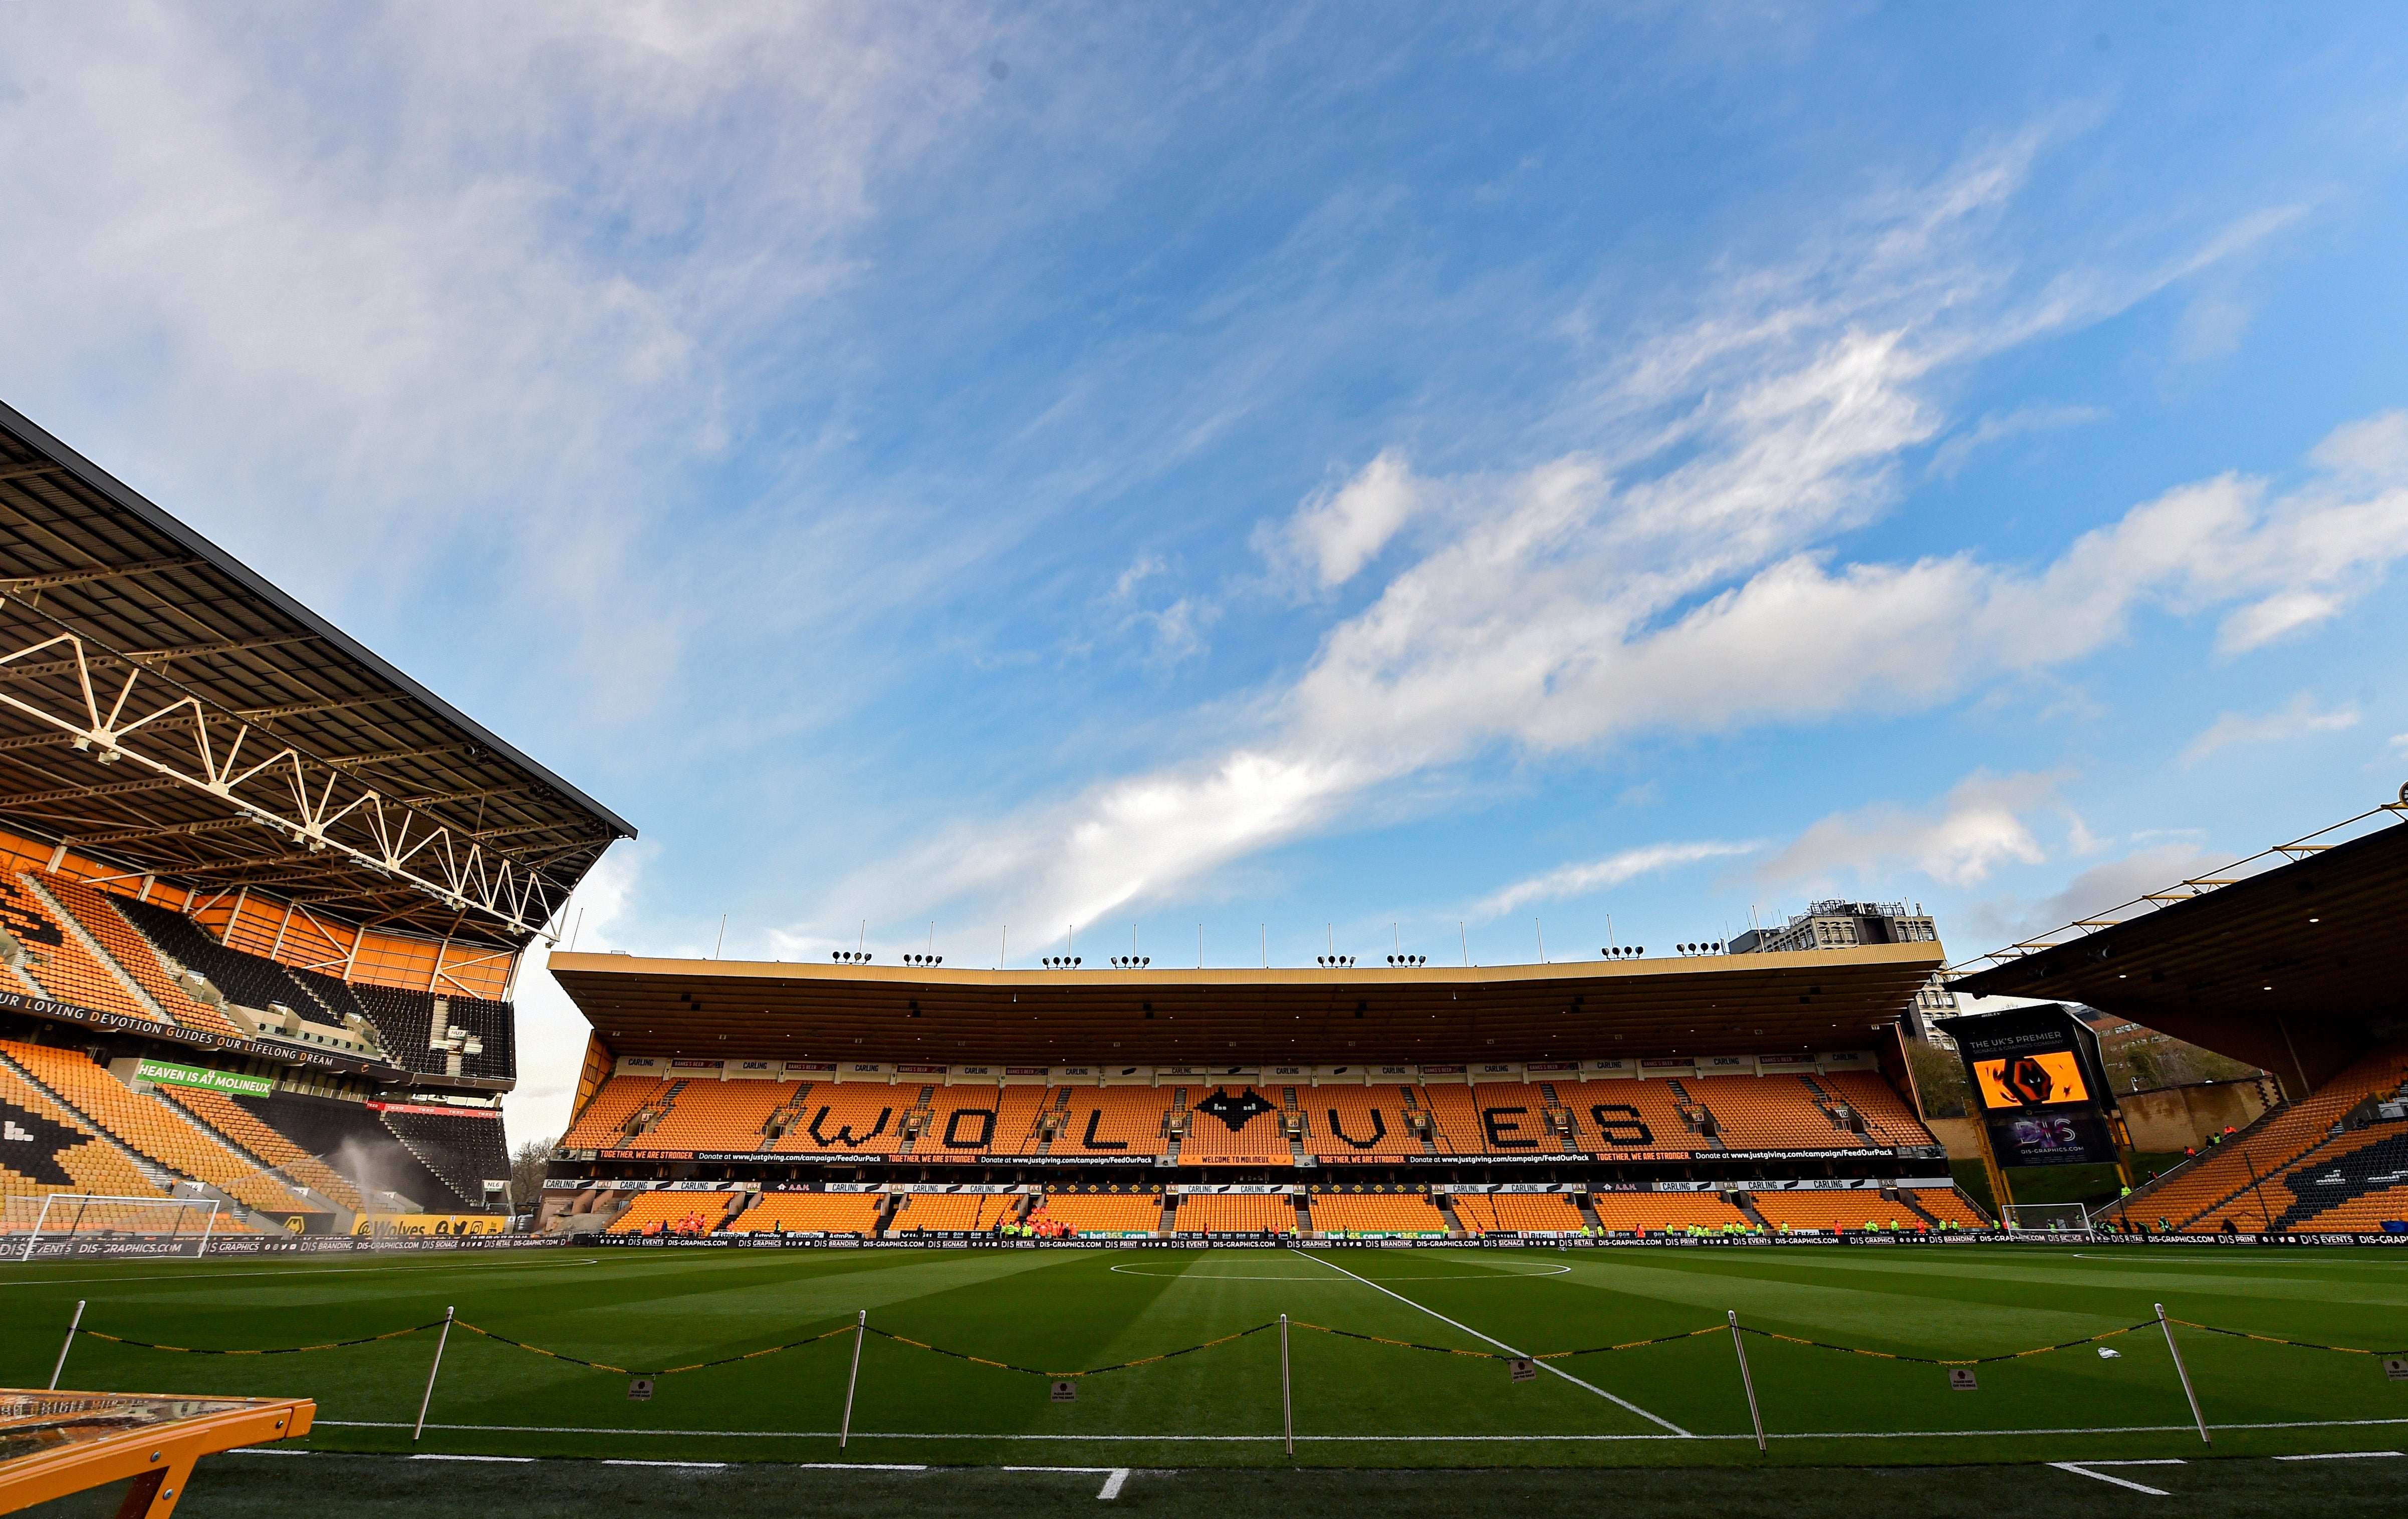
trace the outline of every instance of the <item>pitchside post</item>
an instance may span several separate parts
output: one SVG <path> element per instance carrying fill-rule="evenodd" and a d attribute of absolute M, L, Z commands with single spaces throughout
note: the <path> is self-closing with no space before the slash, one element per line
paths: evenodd
<path fill-rule="evenodd" d="M 1766 1438 L 1756 1394 L 1753 1387 L 1752 1375 L 1745 1356 L 1742 1336 L 1737 1324 L 1735 1311 L 1726 1311 L 1754 1426 L 1756 1441 L 1761 1454 L 1766 1450 Z"/>
<path fill-rule="evenodd" d="M 446 1315 L 438 1340 L 437 1348 L 430 1367 L 430 1370 L 412 1438 L 414 1443 L 421 1438 L 432 1394 L 439 1369 L 455 1311 L 454 1307 L 447 1306 Z"/>
<path fill-rule="evenodd" d="M 2173 1336 L 2162 1303 L 2153 1305 L 2195 1420 L 2198 1431 L 2203 1442 L 2212 1443 L 2195 1392 Z"/>
<path fill-rule="evenodd" d="M 1289 1316 L 1283 1312 L 1280 1315 L 1281 1373 L 1284 1443 L 1286 1454 L 1292 1457 L 1294 1453 L 1293 1418 L 1289 1353 Z"/>
<path fill-rule="evenodd" d="M 51 1391 L 56 1389 L 86 1305 L 85 1300 L 78 1300 L 65 1339 L 63 1344 L 48 1386 Z"/>
<path fill-rule="evenodd" d="M 863 1342 L 866 1336 L 866 1309 L 857 1311 L 856 1336 L 839 1436 L 839 1450 L 844 1449 L 849 1441 L 850 1420 L 853 1405 Z"/>

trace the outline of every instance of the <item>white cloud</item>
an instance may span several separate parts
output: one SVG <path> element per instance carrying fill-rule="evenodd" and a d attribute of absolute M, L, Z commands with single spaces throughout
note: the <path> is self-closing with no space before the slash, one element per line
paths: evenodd
<path fill-rule="evenodd" d="M 2181 760 L 2187 767 L 2229 745 L 2286 740 L 2312 733 L 2341 731 L 2356 726 L 2362 718 L 2355 704 L 2329 709 L 2319 709 L 2310 694 L 2302 691 L 2276 711 L 2256 716 L 2227 710 L 2183 749 Z"/>
<path fill-rule="evenodd" d="M 1835 882 L 1842 877 L 1878 881 L 1889 880 L 1899 869 L 1913 869 L 1943 883 L 1961 886 L 1980 881 L 2003 863 L 2039 864 L 2047 857 L 2024 814 L 2053 805 L 2062 775 L 2046 774 L 1993 775 L 1978 771 L 1955 787 L 1937 806 L 1914 810 L 1885 803 L 1824 818 L 1760 868 L 1759 876 L 1773 882 Z"/>
<path fill-rule="evenodd" d="M 1369 563 L 1425 504 L 1426 484 L 1416 479 L 1399 453 L 1391 449 L 1381 453 L 1341 487 L 1309 497 L 1268 545 L 1273 552 L 1292 559 L 1325 590 L 1342 585 Z"/>
<path fill-rule="evenodd" d="M 1598 861 L 1566 866 L 1513 883 L 1474 904 L 1467 913 L 1472 921 L 1488 921 L 1532 903 L 1576 897 L 1618 885 L 1638 877 L 1704 860 L 1751 853 L 1763 847 L 1759 842 L 1697 841 L 1649 845 L 1624 851 Z"/>

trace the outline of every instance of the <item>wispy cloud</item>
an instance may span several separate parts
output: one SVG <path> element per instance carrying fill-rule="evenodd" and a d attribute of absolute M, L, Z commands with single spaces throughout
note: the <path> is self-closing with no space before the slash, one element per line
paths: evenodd
<path fill-rule="evenodd" d="M 1926 709 L 1982 685 L 2062 666 L 2114 643 L 2141 611 L 2223 612 L 2218 641 L 2237 653 L 2340 614 L 2408 550 L 2408 473 L 2382 451 L 2387 423 L 2336 437 L 2309 482 L 2277 495 L 2263 481 L 2229 475 L 2172 490 L 2080 538 L 2038 570 L 1985 565 L 1967 553 L 1900 564 L 1833 563 L 1826 543 L 1878 516 L 1895 497 L 1897 461 L 1944 425 L 1924 391 L 1935 369 L 2108 313 L 2201 264 L 2204 251 L 2153 276 L 2053 285 L 2030 306 L 1996 300 L 1993 278 L 1957 252 L 1948 229 L 2014 190 L 2022 162 L 2012 154 L 1975 162 L 1816 268 L 1739 278 L 1695 320 L 1637 345 L 1598 416 L 1598 446 L 1504 475 L 1417 480 L 1390 453 L 1338 492 L 1307 499 L 1279 543 L 1335 581 L 1361 573 L 1412 503 L 1429 504 L 1426 548 L 1391 573 L 1374 600 L 1331 627 L 1299 678 L 1260 694 L 1258 725 L 1213 757 L 1109 781 L 994 826 L 960 827 L 842 884 L 842 900 L 968 901 L 1016 914 L 1082 919 L 1175 891 L 1240 857 L 1340 825 L 1384 788 L 1503 749 L 1535 756 L 1592 752 L 1647 734 L 1711 735 L 1762 725 Z M 1942 879 L 1977 881 L 1996 859 L 2030 857 L 2028 836 L 2005 832 L 1999 853 L 1932 862 Z M 2220 234 L 2218 246 L 2245 247 L 2285 219 Z M 1812 650 L 1813 679 L 1773 678 L 1800 650 Z"/>
<path fill-rule="evenodd" d="M 2025 406 L 2002 414 L 1986 414 L 1971 426 L 1949 436 L 1934 452 L 1930 467 L 1932 474 L 1948 479 L 1956 479 L 1972 453 L 1992 443 L 2024 434 L 2071 427 L 2104 419 L 2106 413 L 2098 408 L 2065 406 Z"/>
<path fill-rule="evenodd" d="M 1581 896 L 1619 885 L 1636 878 L 1706 860 L 1749 853 L 1764 848 L 1761 842 L 1698 841 L 1654 844 L 1623 851 L 1600 860 L 1566 866 L 1512 883 L 1474 904 L 1467 912 L 1471 921 L 1489 921 L 1529 904 Z"/>
<path fill-rule="evenodd" d="M 2315 733 L 2343 731 L 2356 726 L 2363 716 L 2353 703 L 2330 709 L 2320 709 L 2310 693 L 2300 692 L 2279 709 L 2259 716 L 2226 711 L 2186 745 L 2180 755 L 2184 766 L 2193 765 L 2230 745 L 2282 741 Z"/>
<path fill-rule="evenodd" d="M 1821 819 L 1760 868 L 1761 878 L 1778 883 L 1835 882 L 1843 879 L 1886 880 L 1901 869 L 1912 869 L 1940 882 L 1959 886 L 1979 882 L 2003 864 L 2039 864 L 2047 857 L 2026 815 L 2055 804 L 2064 774 L 1994 775 L 1976 771 L 1935 805 L 1918 810 L 1885 803 Z"/>

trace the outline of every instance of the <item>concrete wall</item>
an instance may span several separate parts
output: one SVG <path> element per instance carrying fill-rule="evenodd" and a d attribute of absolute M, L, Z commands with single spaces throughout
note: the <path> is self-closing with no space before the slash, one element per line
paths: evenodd
<path fill-rule="evenodd" d="M 2227 1127 L 2244 1128 L 2268 1106 L 2257 1082 L 2240 1082 L 2191 1085 L 2116 1095 L 2116 1098 L 2137 1151 L 2171 1153 L 2203 1144 L 2209 1134 Z"/>

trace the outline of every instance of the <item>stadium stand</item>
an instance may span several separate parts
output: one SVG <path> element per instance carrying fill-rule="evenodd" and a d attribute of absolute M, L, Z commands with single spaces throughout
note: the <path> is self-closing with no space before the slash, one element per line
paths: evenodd
<path fill-rule="evenodd" d="M 261 1120 L 225 1093 L 198 1088 L 162 1084 L 157 1095 L 177 1104 L 197 1120 L 261 1163 L 280 1169 L 283 1174 L 353 1212 L 362 1210 L 364 1202 L 354 1184 Z"/>
<path fill-rule="evenodd" d="M 82 925 L 111 960 L 134 979 L 151 1002 L 183 1026 L 234 1038 L 241 1032 L 214 1008 L 194 998 L 171 981 L 153 948 L 101 891 L 53 874 L 37 877 L 42 886 Z"/>
<path fill-rule="evenodd" d="M 165 958 L 205 976 L 232 1004 L 265 1012 L 280 1003 L 310 1021 L 341 1025 L 354 1014 L 372 1027 L 387 1058 L 404 1069 L 426 1074 L 444 1073 L 457 1058 L 461 1074 L 497 1079 L 515 1078 L 512 1005 L 453 994 L 444 997 L 444 1025 L 457 1025 L 482 1041 L 480 1053 L 453 1054 L 430 1048 L 436 1032 L 437 998 L 434 993 L 354 982 L 226 947 L 190 919 L 166 908 L 83 887 L 91 907 L 75 906 L 79 922 L 120 916 L 157 959 Z M 182 1019 L 180 1006 L 162 1000 L 162 1005 Z M 120 960 L 135 958 L 130 940 Z M 158 994 L 145 979 L 140 983 L 157 998 Z M 209 1017 L 215 1010 L 194 1002 Z"/>
<path fill-rule="evenodd" d="M 0 1120 L 8 1125 L 9 1139 L 0 1168 L 0 1198 L 6 1198 L 5 1227 L 13 1233 L 30 1229 L 41 1212 L 41 1198 L 52 1193 L 68 1193 L 147 1198 L 166 1197 L 129 1158 L 83 1118 L 66 1109 L 11 1068 L 0 1065 Z M 87 1228 L 124 1227 L 116 1214 L 87 1215 Z"/>
<path fill-rule="evenodd" d="M 1467 1227 L 1491 1232 L 1578 1233 L 1586 1226 L 1574 1199 L 1563 1194 L 1487 1194 L 1455 1193 L 1450 1201 L 1455 1212 Z"/>
<path fill-rule="evenodd" d="M 207 978 L 232 1004 L 265 1010 L 279 1003 L 322 1022 L 329 1017 L 279 962 L 224 948 L 190 919 L 159 905 L 125 899 L 115 905 L 155 949 Z"/>
<path fill-rule="evenodd" d="M 1312 1088 L 1299 1093 L 1300 1104 L 1307 1115 L 1307 1149 L 1318 1157 L 1392 1159 L 1425 1154 L 1424 1146 L 1412 1128 L 1411 1115 L 1421 1103 L 1411 1088 L 1395 1083 L 1371 1086 L 1335 1085 Z"/>
<path fill-rule="evenodd" d="M 1162 1197 L 1154 1195 L 1110 1195 L 1056 1193 L 1044 1196 L 1029 1217 L 1032 1224 L 1043 1218 L 1083 1234 L 1153 1233 L 1162 1228 Z"/>
<path fill-rule="evenodd" d="M 866 1237 L 875 1232 L 883 1198 L 869 1193 L 767 1193 L 727 1226 L 730 1233 L 848 1234 Z"/>
<path fill-rule="evenodd" d="M 2285 1211 L 2281 1201 L 2287 1195 L 2286 1173 L 2298 1166 L 2316 1164 L 2318 1153 L 2348 1132 L 2341 1127 L 2345 1117 L 2368 1098 L 2398 1091 L 2408 1073 L 2408 1040 L 2372 1051 L 2299 1102 L 2269 1111 L 2243 1132 L 2212 1148 L 2157 1184 L 2100 1211 L 2101 1215 L 2154 1227 L 2159 1218 L 2181 1229 L 2219 1233 L 2227 1218 L 2239 1229 L 2256 1231 Z"/>
<path fill-rule="evenodd" d="M 1914 1189 L 1909 1193 L 1916 1206 L 1934 1218 L 1961 1228 L 1986 1229 L 1994 1226 L 1994 1223 L 1968 1197 L 1956 1187 Z"/>
<path fill-rule="evenodd" d="M 1054 1087 L 1040 1115 L 1039 1132 L 1032 1133 L 1019 1154 L 1126 1153 L 1132 1154 L 1161 1154 L 1168 1142 L 1164 1133 L 1167 1113 L 1177 1094 L 1140 1086 L 1113 1087 Z M 1052 1125 L 1050 1138 L 1042 1129 Z"/>
<path fill-rule="evenodd" d="M 1749 1194 L 1752 1205 L 1766 1223 L 1777 1229 L 1785 1224 L 1791 1231 L 1809 1230 L 1833 1232 L 1864 1230 L 1870 1222 L 1885 1228 L 1894 1223 L 1903 1231 L 1927 1227 L 1923 1219 L 1904 1203 L 1885 1198 L 1875 1189 L 1843 1190 L 1756 1191 Z"/>
<path fill-rule="evenodd" d="M 1444 1233 L 1449 1228 L 1444 1215 L 1429 1197 L 1419 1194 L 1341 1194 L 1336 1192 L 1311 1194 L 1308 1204 L 1317 1231 L 1323 1233 Z"/>
<path fill-rule="evenodd" d="M 1285 1194 L 1257 1195 L 1226 1195 L 1190 1194 L 1182 1197 L 1171 1217 L 1177 1234 L 1226 1234 L 1294 1233 L 1298 1227 L 1296 1208 Z"/>
<path fill-rule="evenodd" d="M 2359 1141 L 2318 1157 L 2314 1165 L 2295 1168 L 2284 1177 L 2284 1186 L 2296 1201 L 2273 1221 L 2277 1229 L 2319 1232 L 2400 1232 L 2399 1225 L 2408 1221 L 2408 1132 L 2395 1124 L 2353 1137 Z"/>
<path fill-rule="evenodd" d="M 1030 1139 L 1049 1089 L 1034 1085 L 1007 1087 L 962 1086 L 941 1088 L 930 1105 L 928 1124 L 913 1147 L 913 1154 L 948 1156 L 1011 1154 Z"/>
<path fill-rule="evenodd" d="M 236 1094 L 227 1098 L 303 1151 L 322 1158 L 338 1174 L 351 1180 L 365 1197 L 371 1192 L 391 1192 L 409 1200 L 417 1211 L 443 1211 L 454 1207 L 450 1187 L 398 1141 L 378 1113 L 362 1101 L 279 1090 L 265 1097 Z"/>
<path fill-rule="evenodd" d="M 639 1194 L 630 1207 L 609 1224 L 603 1232 L 609 1235 L 681 1232 L 693 1224 L 700 1225 L 691 1232 L 710 1233 L 724 1221 L 728 1208 L 744 1195 L 737 1192 L 678 1191 L 658 1190 Z"/>
<path fill-rule="evenodd" d="M 667 1083 L 652 1078 L 613 1074 L 595 1091 L 559 1142 L 566 1147 L 580 1149 L 601 1149 L 616 1147 L 627 1121 L 657 1096 Z"/>
<path fill-rule="evenodd" d="M 768 1142 L 763 1131 L 766 1124 L 796 1089 L 787 1083 L 757 1080 L 718 1081 L 705 1080 L 685 1082 L 672 1105 L 640 1135 L 625 1140 L 624 1147 L 638 1152 L 657 1150 L 734 1152 L 766 1149 Z"/>
<path fill-rule="evenodd" d="M 0 1053 L 70 1108 L 136 1152 L 182 1175 L 195 1178 L 255 1209 L 281 1214 L 324 1212 L 324 1209 L 297 1196 L 204 1129 L 176 1107 L 154 1096 L 137 1095 L 79 1052 L 0 1040 Z"/>
<path fill-rule="evenodd" d="M 904 1194 L 897 1197 L 896 1210 L 885 1232 L 890 1236 L 907 1233 L 939 1232 L 990 1233 L 1019 1200 L 1011 1195 Z"/>
<path fill-rule="evenodd" d="M 31 883 L 31 875 L 22 873 L 0 879 L 0 923 L 26 952 L 20 973 L 30 978 L 39 995 L 87 1009 L 148 1023 L 164 1021 L 87 951 L 79 938 L 64 928 Z"/>
<path fill-rule="evenodd" d="M 480 1209 L 488 1206 L 485 1181 L 503 1180 L 511 1175 L 500 1113 L 494 1110 L 443 1111 L 414 1106 L 377 1105 L 380 1120 L 392 1135 L 426 1170 L 440 1180 L 451 1195 L 443 1205 Z"/>
<path fill-rule="evenodd" d="M 1692 1130 L 1669 1082 L 1659 1080 L 1607 1080 L 1556 1084 L 1557 1093 L 1572 1113 L 1582 1143 L 1594 1152 L 1660 1149 L 1685 1150 L 1702 1146 L 1704 1140 Z"/>
<path fill-rule="evenodd" d="M 1718 1194 L 1708 1192 L 1591 1192 L 1588 1201 L 1601 1226 L 1611 1233 L 1675 1232 L 1694 1227 L 1714 1229 L 1746 1222 L 1744 1215 Z"/>
<path fill-rule="evenodd" d="M 1214 1086 L 1198 1099 L 1192 1096 L 1179 1154 L 1182 1163 L 1206 1165 L 1248 1162 L 1259 1165 L 1292 1165 L 1294 1152 L 1283 1127 L 1283 1089 L 1274 1088 L 1268 1094 L 1254 1086 Z M 1229 1119 L 1240 1121 L 1232 1129 Z"/>
<path fill-rule="evenodd" d="M 1864 1118 L 1867 1138 L 1876 1144 L 1912 1147 L 1931 1145 L 1937 1141 L 1903 1100 L 1881 1075 L 1870 1071 L 1827 1073 L 1812 1079 L 1814 1084 L 1855 1110 Z M 1842 1138 L 1842 1144 L 1856 1142 Z"/>
<path fill-rule="evenodd" d="M 921 1089 L 911 1085 L 862 1084 L 818 1082 L 805 1095 L 795 1123 L 770 1148 L 778 1153 L 892 1153 L 901 1141 L 902 1116 L 917 1105 Z"/>

